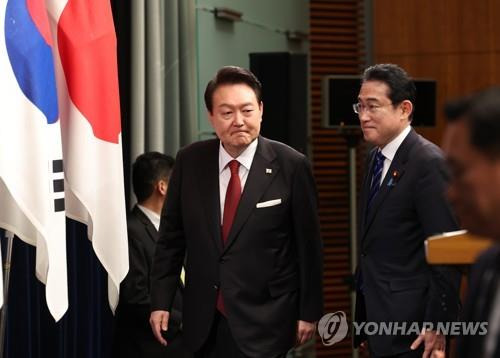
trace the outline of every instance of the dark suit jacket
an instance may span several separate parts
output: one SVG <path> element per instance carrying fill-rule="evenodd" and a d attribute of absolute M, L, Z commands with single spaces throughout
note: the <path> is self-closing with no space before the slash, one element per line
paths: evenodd
<path fill-rule="evenodd" d="M 150 220 L 136 205 L 127 218 L 127 224 L 129 247 L 129 271 L 120 288 L 120 299 L 116 314 L 116 322 L 114 350 L 117 357 L 163 357 L 167 354 L 172 357 L 183 357 L 179 342 L 174 342 L 167 348 L 163 347 L 154 337 L 149 323 L 150 309 L 150 275 L 152 263 L 158 232 Z M 174 302 L 170 327 L 174 331 L 179 331 L 182 319 L 182 285 L 178 275 L 177 284 L 180 288 L 177 292 Z"/>
<path fill-rule="evenodd" d="M 194 351 L 199 350 L 208 336 L 216 308 L 217 291 L 221 290 L 225 305 L 229 327 L 241 351 L 248 357 L 269 357 L 286 351 L 294 344 L 297 320 L 316 321 L 322 316 L 322 244 L 320 239 L 315 186 L 310 167 L 306 158 L 286 145 L 260 137 L 256 151 L 226 245 L 222 246 L 219 189 L 219 140 L 210 140 L 192 144 L 179 152 L 168 190 L 168 199 L 163 211 L 159 238 L 152 273 L 152 309 L 169 310 L 175 291 L 175 278 L 179 273 L 185 251 L 187 251 L 186 284 L 184 295 L 184 339 Z M 263 208 L 256 208 L 257 203 L 281 198 L 281 204 Z"/>
<path fill-rule="evenodd" d="M 427 265 L 425 257 L 424 240 L 430 235 L 458 229 L 456 220 L 445 197 L 447 174 L 442 154 L 439 148 L 419 135 L 412 129 L 400 146 L 382 183 L 379 191 L 367 212 L 367 199 L 369 191 L 375 148 L 370 154 L 362 189 L 358 233 L 359 254 L 357 275 L 357 287 L 362 286 L 363 293 L 358 292 L 356 306 L 356 322 L 434 322 L 455 320 L 459 306 L 458 289 L 460 274 L 456 269 Z M 393 355 L 407 351 L 416 336 L 397 336 L 381 335 L 368 337 L 371 351 L 378 355 Z M 354 341 L 356 346 L 367 337 L 357 336 Z"/>
<path fill-rule="evenodd" d="M 462 321 L 469 322 L 490 322 L 495 296 L 500 275 L 500 245 L 498 244 L 482 254 L 476 262 L 471 271 L 469 281 L 468 294 L 462 318 Z M 476 334 L 478 335 L 467 335 L 459 337 L 457 347 L 457 357 L 462 358 L 468 358 L 483 357 L 485 353 L 484 351 L 485 337 L 487 336 Z M 500 332 L 496 332 L 496 348 L 492 357 L 500 357 Z M 493 334 L 489 331 L 488 334 Z"/>

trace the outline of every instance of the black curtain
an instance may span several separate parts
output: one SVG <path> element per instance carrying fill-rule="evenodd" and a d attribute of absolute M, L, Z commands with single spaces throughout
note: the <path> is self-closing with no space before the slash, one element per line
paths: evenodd
<path fill-rule="evenodd" d="M 123 160 L 124 168 L 125 196 L 127 203 L 127 208 L 131 206 L 129 204 L 130 194 L 131 153 L 130 146 L 131 138 L 130 134 L 131 128 L 130 120 L 131 86 L 130 76 L 131 66 L 131 9 L 131 0 L 111 0 L 111 4 L 113 13 L 113 18 L 116 31 L 117 41 L 117 55 L 119 82 L 120 102 L 122 137 Z"/>
<path fill-rule="evenodd" d="M 35 278 L 35 248 L 15 238 L 13 244 L 10 285 L 8 299 L 4 358 L 64 358 L 73 357 L 98 358 L 111 356 L 113 328 L 113 316 L 108 304 L 107 289 L 107 274 L 94 253 L 91 243 L 87 238 L 86 226 L 73 220 L 67 219 L 67 250 L 69 309 L 61 320 L 56 323 L 48 311 L 45 299 L 45 286 Z M 5 246 L 7 240 L 3 239 L 1 252 L 6 253 Z"/>

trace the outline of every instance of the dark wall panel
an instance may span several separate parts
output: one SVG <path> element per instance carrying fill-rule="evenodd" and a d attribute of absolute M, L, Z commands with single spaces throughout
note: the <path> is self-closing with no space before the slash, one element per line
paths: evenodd
<path fill-rule="evenodd" d="M 250 53 L 250 69 L 261 81 L 263 88 L 263 97 L 264 109 L 261 133 L 266 137 L 286 143 L 302 153 L 307 154 L 308 112 L 307 54 L 292 54 L 285 52 L 279 53 Z"/>

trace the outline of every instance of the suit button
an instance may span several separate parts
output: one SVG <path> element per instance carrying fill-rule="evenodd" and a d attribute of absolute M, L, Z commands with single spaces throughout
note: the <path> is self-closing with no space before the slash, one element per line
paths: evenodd
<path fill-rule="evenodd" d="M 361 255 L 362 257 L 366 257 L 367 253 L 366 255 L 366 252 L 363 251 Z"/>

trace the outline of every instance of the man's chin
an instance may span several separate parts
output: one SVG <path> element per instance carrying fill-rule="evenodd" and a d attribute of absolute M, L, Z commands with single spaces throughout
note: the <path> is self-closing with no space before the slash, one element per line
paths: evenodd
<path fill-rule="evenodd" d="M 249 145 L 252 141 L 252 138 L 248 136 L 239 136 L 241 137 L 234 138 L 233 142 L 232 140 L 232 145 L 235 147 L 245 147 Z"/>
<path fill-rule="evenodd" d="M 234 140 L 234 139 L 229 142 L 222 143 L 226 149 L 232 148 L 232 150 L 234 150 L 238 152 L 241 152 L 245 150 L 252 141 L 251 139 L 238 140 Z"/>
<path fill-rule="evenodd" d="M 367 130 L 366 132 L 363 132 L 363 137 L 365 141 L 373 145 L 378 145 L 374 142 L 376 142 L 376 136 L 371 133 L 371 130 Z"/>

